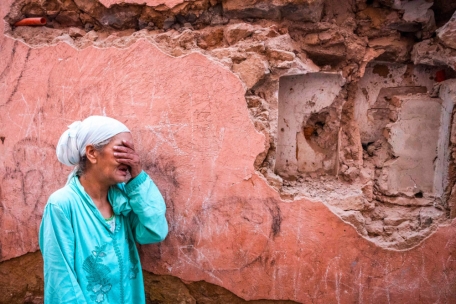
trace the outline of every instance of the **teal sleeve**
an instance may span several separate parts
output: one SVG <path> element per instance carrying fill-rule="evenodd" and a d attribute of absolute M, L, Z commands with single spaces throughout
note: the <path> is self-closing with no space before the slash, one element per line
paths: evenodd
<path fill-rule="evenodd" d="M 74 235 L 71 223 L 60 207 L 52 203 L 48 203 L 44 211 L 39 234 L 39 244 L 44 260 L 44 289 L 45 304 L 78 303 L 86 303 L 84 296 L 76 278 L 74 267 Z"/>
<path fill-rule="evenodd" d="M 143 170 L 141 173 L 125 185 L 125 191 L 129 199 L 130 206 L 133 212 L 129 212 L 129 216 L 132 230 L 136 241 L 140 244 L 147 244 L 159 242 L 165 239 L 168 232 L 168 224 L 165 216 L 166 210 L 166 206 L 163 198 L 155 184 Z"/>

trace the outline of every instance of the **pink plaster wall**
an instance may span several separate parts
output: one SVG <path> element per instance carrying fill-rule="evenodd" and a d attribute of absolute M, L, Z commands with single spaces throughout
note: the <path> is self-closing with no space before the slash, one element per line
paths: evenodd
<path fill-rule="evenodd" d="M 284 202 L 254 171 L 253 162 L 263 147 L 264 137 L 256 131 L 248 116 L 242 84 L 230 71 L 199 54 L 178 58 L 168 57 L 147 41 L 140 41 L 125 49 L 98 49 L 89 47 L 79 52 L 65 44 L 34 50 L 1 34 L 0 44 L 0 137 L 6 137 L 0 144 L 0 248 L 0 261 L 38 250 L 37 234 L 40 217 L 48 195 L 63 185 L 69 169 L 58 164 L 54 150 L 61 132 L 73 121 L 94 114 L 107 114 L 124 122 L 131 128 L 146 171 L 154 178 L 166 199 L 170 229 L 169 237 L 160 245 L 141 246 L 144 268 L 158 274 L 170 274 L 189 281 L 204 280 L 227 288 L 245 299 L 289 299 L 306 303 L 456 303 L 456 222 L 440 229 L 417 247 L 401 252 L 384 250 L 367 241 L 320 203 L 305 201 Z M 11 0 L 0 2 L 0 17 L 6 15 Z"/>

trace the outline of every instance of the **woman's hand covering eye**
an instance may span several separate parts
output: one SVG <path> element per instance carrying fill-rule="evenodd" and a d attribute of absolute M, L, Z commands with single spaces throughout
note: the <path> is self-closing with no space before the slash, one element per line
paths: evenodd
<path fill-rule="evenodd" d="M 134 144 L 130 141 L 122 140 L 123 146 L 115 146 L 113 147 L 115 159 L 121 164 L 124 164 L 128 166 L 132 178 L 134 178 L 141 173 L 142 169 L 139 156 L 136 152 L 134 148 Z"/>

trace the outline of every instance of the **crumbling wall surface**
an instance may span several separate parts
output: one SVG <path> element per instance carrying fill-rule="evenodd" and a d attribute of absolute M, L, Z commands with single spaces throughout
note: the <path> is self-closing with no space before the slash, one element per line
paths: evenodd
<path fill-rule="evenodd" d="M 341 74 L 317 73 L 310 73 L 305 75 L 285 77 L 281 78 L 279 90 L 279 108 L 278 127 L 280 131 L 277 144 L 277 153 L 275 169 L 282 177 L 290 177 L 295 176 L 300 172 L 312 172 L 320 169 L 331 172 L 336 170 L 337 138 L 339 126 L 328 129 L 326 133 L 331 133 L 333 138 L 328 134 L 323 143 L 322 141 L 325 124 L 332 122 L 337 122 L 343 105 L 339 102 L 338 111 L 332 105 L 344 82 Z M 303 121 L 307 122 L 304 126 Z"/>
<path fill-rule="evenodd" d="M 455 232 L 456 228 L 456 129 L 454 104 L 456 43 L 451 33 L 456 29 L 456 19 L 439 15 L 437 33 L 434 15 L 453 10 L 441 1 L 390 1 L 272 0 L 268 1 L 206 0 L 185 1 L 43 0 L 9 0 L 1 2 L 0 71 L 0 273 L 38 260 L 37 232 L 47 196 L 63 185 L 70 170 L 55 160 L 55 144 L 66 126 L 89 115 L 106 114 L 125 122 L 131 129 L 145 169 L 156 182 L 166 199 L 170 233 L 163 243 L 140 247 L 149 301 L 153 303 L 187 302 L 192 303 L 243 302 L 247 300 L 311 303 L 452 303 L 456 301 Z M 41 275 L 35 267 L 28 280 L 14 280 L 22 286 L 11 288 L 6 280 L 0 280 L 1 303 L 42 302 Z M 45 16 L 48 25 L 37 27 L 13 26 L 19 18 Z M 157 293 L 158 287 L 174 295 Z"/>

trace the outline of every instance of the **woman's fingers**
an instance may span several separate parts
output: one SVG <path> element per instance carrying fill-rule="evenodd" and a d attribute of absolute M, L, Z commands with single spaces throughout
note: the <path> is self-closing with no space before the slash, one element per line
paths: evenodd
<path fill-rule="evenodd" d="M 126 140 L 122 140 L 122 142 L 124 145 L 125 146 L 133 150 L 134 150 L 134 146 L 133 142 L 128 141 Z"/>
<path fill-rule="evenodd" d="M 117 161 L 124 160 L 122 161 L 127 161 L 133 163 L 139 163 L 140 161 L 140 159 L 138 155 L 134 153 L 115 152 L 114 153 L 114 157 L 115 157 Z"/>
<path fill-rule="evenodd" d="M 122 153 L 136 154 L 136 153 L 133 149 L 123 146 L 114 146 L 113 149 L 115 152 Z"/>
<path fill-rule="evenodd" d="M 132 166 L 136 165 L 136 162 L 132 161 L 131 159 L 119 158 L 117 159 L 116 159 L 118 163 L 130 166 Z"/>
<path fill-rule="evenodd" d="M 114 152 L 114 156 L 117 158 L 129 159 L 139 161 L 139 157 L 137 153 L 129 148 L 126 148 L 121 146 L 117 146 L 113 148 Z"/>
<path fill-rule="evenodd" d="M 123 159 L 134 162 L 138 162 L 139 161 L 139 157 L 136 155 L 128 153 L 121 153 L 115 152 L 114 155 L 117 160 Z"/>
<path fill-rule="evenodd" d="M 133 178 L 137 176 L 142 170 L 139 156 L 134 149 L 134 146 L 132 142 L 126 141 L 122 141 L 123 146 L 114 146 L 113 148 L 114 152 L 114 156 L 119 163 L 127 165 L 130 167 L 130 173 Z"/>
<path fill-rule="evenodd" d="M 132 142 L 124 140 L 122 140 L 122 144 L 124 145 L 119 146 L 115 146 L 112 148 L 116 151 L 121 152 L 133 153 L 136 154 L 135 150 L 134 149 L 134 145 Z"/>

